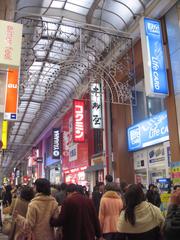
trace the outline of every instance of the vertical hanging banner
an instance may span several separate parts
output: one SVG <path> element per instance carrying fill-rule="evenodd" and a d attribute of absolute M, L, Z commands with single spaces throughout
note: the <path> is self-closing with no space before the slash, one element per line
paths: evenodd
<path fill-rule="evenodd" d="M 154 97 L 155 96 L 164 97 L 168 95 L 168 85 L 166 71 L 165 61 L 163 47 L 163 42 L 160 21 L 153 19 L 145 18 L 141 18 L 140 23 L 141 40 L 142 48 L 143 61 L 144 71 L 144 75 L 145 87 L 146 95 Z"/>
<path fill-rule="evenodd" d="M 17 115 L 18 99 L 18 83 L 19 73 L 19 69 L 8 69 L 7 78 L 6 90 L 5 103 L 4 119 L 7 120 L 15 120 L 17 119 Z"/>
<path fill-rule="evenodd" d="M 84 100 L 73 100 L 73 138 L 74 142 L 84 142 L 85 140 L 85 126 L 84 107 L 85 103 Z"/>
<path fill-rule="evenodd" d="M 60 129 L 58 128 L 53 128 L 53 142 L 52 147 L 53 147 L 52 151 L 53 155 L 53 159 L 60 159 Z"/>
<path fill-rule="evenodd" d="M 11 66 L 19 67 L 20 65 L 21 49 L 22 35 L 22 31 L 23 25 L 18 23 L 16 23 L 0 20 L 0 34 L 1 38 L 0 51 L 0 64 Z"/>
<path fill-rule="evenodd" d="M 2 144 L 2 149 L 7 149 L 7 141 L 8 127 L 8 121 L 2 121 L 2 140 L 3 146 Z"/>
<path fill-rule="evenodd" d="M 91 124 L 92 128 L 97 129 L 101 129 L 103 127 L 102 114 L 102 108 L 101 91 L 101 87 L 100 83 L 92 83 L 91 86 Z"/>

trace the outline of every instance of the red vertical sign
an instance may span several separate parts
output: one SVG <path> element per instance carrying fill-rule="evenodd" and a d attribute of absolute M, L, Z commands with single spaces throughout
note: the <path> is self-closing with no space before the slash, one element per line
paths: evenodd
<path fill-rule="evenodd" d="M 74 142 L 84 142 L 85 140 L 85 130 L 84 113 L 84 104 L 85 106 L 84 100 L 73 100 L 73 138 Z"/>

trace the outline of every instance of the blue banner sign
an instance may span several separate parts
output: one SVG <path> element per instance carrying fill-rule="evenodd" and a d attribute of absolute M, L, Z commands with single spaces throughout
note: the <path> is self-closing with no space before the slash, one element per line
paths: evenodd
<path fill-rule="evenodd" d="M 166 73 L 165 58 L 164 59 L 163 45 L 161 27 L 160 21 L 154 19 L 144 18 L 142 19 L 144 20 L 141 26 L 141 34 L 142 44 L 143 60 L 144 68 L 145 82 L 146 94 L 150 96 L 158 96 L 156 95 L 164 96 L 168 95 L 168 85 Z"/>
<path fill-rule="evenodd" d="M 127 129 L 128 141 L 128 150 L 131 151 L 135 151 L 152 145 L 167 141 L 169 140 L 168 120 L 166 111 L 164 111 L 160 113 L 155 115 L 150 118 L 130 127 Z"/>

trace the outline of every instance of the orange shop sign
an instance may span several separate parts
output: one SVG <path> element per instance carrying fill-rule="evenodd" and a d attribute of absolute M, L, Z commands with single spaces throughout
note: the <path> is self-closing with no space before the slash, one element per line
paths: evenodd
<path fill-rule="evenodd" d="M 1 38 L 0 51 L 0 64 L 4 65 L 11 66 L 19 67 L 20 65 L 21 50 L 22 34 L 22 24 L 16 23 L 0 20 L 0 34 Z"/>
<path fill-rule="evenodd" d="M 15 120 L 17 119 L 17 115 L 18 97 L 18 85 L 19 73 L 19 69 L 8 69 L 7 80 L 6 89 L 5 104 L 4 119 L 7 120 Z"/>

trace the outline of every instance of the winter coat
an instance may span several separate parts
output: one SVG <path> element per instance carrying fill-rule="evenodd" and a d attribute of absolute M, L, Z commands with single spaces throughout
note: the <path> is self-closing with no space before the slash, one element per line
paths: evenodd
<path fill-rule="evenodd" d="M 61 211 L 58 218 L 52 218 L 50 222 L 52 226 L 56 227 L 61 226 L 62 226 L 63 234 L 63 240 L 91 240 L 95 239 L 95 235 L 98 239 L 101 235 L 100 230 L 100 226 L 98 218 L 93 204 L 91 200 L 82 195 L 82 194 L 76 192 L 68 196 L 62 205 Z"/>
<path fill-rule="evenodd" d="M 94 192 L 93 190 L 92 196 L 92 200 L 96 210 L 97 216 L 99 213 L 100 202 L 102 195 L 103 197 L 103 193 L 99 192 L 99 190 L 95 190 Z"/>
<path fill-rule="evenodd" d="M 180 238 L 180 206 L 174 205 L 170 205 L 168 211 L 165 221 L 164 229 L 164 236 L 165 240 L 179 240 Z"/>
<path fill-rule="evenodd" d="M 102 233 L 106 233 L 117 232 L 117 224 L 118 218 L 123 207 L 123 203 L 120 196 L 114 191 L 107 191 L 103 196 L 101 199 L 99 213 L 99 217 Z"/>
<path fill-rule="evenodd" d="M 57 213 L 58 209 L 58 204 L 55 199 L 51 196 L 47 196 L 40 193 L 38 193 L 31 201 L 28 207 L 26 218 L 24 218 L 19 215 L 18 216 L 16 222 L 21 221 L 26 226 L 30 226 L 31 229 L 33 233 L 35 240 L 54 240 L 54 229 L 50 226 L 49 222 L 51 217 Z"/>
<path fill-rule="evenodd" d="M 119 218 L 117 227 L 119 232 L 123 233 L 124 234 L 130 239 L 137 240 L 135 239 L 148 240 L 154 240 L 159 239 L 160 231 L 163 227 L 164 222 L 164 218 L 161 213 L 160 209 L 149 202 L 143 201 L 135 207 L 135 217 L 136 221 L 134 226 L 127 220 L 125 220 L 125 210 L 121 211 L 120 217 Z"/>
<path fill-rule="evenodd" d="M 16 210 L 21 216 L 26 217 L 26 215 L 28 207 L 29 202 L 22 199 L 18 197 L 19 198 L 16 198 L 14 202 L 14 206 L 12 208 L 12 213 Z M 21 234 L 21 227 L 19 226 L 13 221 L 12 226 L 11 232 L 8 239 L 11 240 L 17 240 L 18 238 Z"/>

